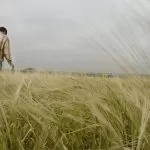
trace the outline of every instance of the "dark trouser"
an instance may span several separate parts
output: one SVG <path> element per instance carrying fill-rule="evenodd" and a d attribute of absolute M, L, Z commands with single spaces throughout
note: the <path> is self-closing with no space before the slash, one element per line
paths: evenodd
<path fill-rule="evenodd" d="M 2 71 L 2 68 L 3 62 L 4 61 L 0 60 L 0 71 Z"/>

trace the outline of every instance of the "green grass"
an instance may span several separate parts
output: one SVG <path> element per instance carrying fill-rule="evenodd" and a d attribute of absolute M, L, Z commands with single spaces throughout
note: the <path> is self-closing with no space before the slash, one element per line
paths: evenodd
<path fill-rule="evenodd" d="M 74 77 L 70 75 L 60 76 L 62 75 L 53 75 L 34 73 L 36 74 L 25 74 L 17 73 L 13 74 L 7 73 L 1 73 L 0 78 L 0 150 L 149 150 L 150 148 L 150 100 L 150 78 L 132 77 L 123 79 L 115 78 L 104 78 L 96 77 L 98 78 L 86 77 Z"/>

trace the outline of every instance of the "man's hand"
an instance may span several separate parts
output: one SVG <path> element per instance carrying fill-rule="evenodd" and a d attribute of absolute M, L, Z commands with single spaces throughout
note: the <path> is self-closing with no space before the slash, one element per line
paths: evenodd
<path fill-rule="evenodd" d="M 10 61 L 8 62 L 11 67 L 11 71 L 14 72 L 14 67 L 15 69 L 14 63 L 13 65 L 12 61 Z"/>
<path fill-rule="evenodd" d="M 11 70 L 13 73 L 15 71 L 15 67 L 13 63 L 11 65 L 12 69 L 11 67 Z"/>

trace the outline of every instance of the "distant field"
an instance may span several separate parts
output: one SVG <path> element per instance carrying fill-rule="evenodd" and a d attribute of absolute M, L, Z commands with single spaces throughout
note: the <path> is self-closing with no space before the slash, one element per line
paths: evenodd
<path fill-rule="evenodd" d="M 54 75 L 34 73 L 30 74 L 17 73 L 13 74 L 9 73 L 0 73 L 0 119 L 1 117 L 0 126 L 0 150 L 134 150 L 150 150 L 150 79 L 143 77 L 127 77 L 123 79 L 116 78 L 94 77 L 74 77 L 70 75 Z"/>

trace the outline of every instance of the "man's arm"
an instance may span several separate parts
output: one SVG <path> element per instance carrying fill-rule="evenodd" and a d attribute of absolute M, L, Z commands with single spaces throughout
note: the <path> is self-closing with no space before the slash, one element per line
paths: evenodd
<path fill-rule="evenodd" d="M 10 49 L 10 43 L 8 38 L 7 38 L 4 45 L 4 56 L 10 66 L 11 65 L 13 68 L 14 66 L 12 62 L 12 59 Z"/>

